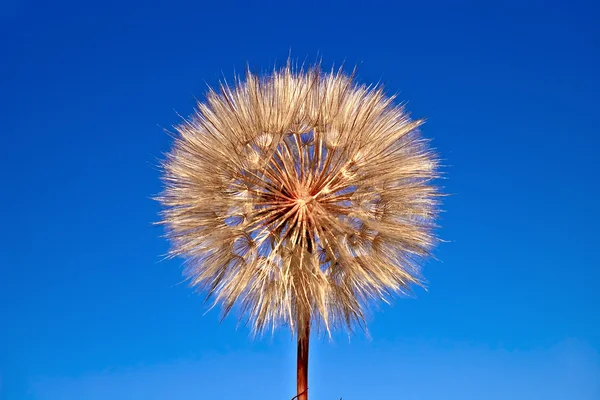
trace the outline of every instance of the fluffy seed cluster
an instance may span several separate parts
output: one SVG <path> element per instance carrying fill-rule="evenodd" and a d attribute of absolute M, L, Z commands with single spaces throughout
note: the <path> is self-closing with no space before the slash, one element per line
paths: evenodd
<path fill-rule="evenodd" d="M 165 189 L 159 199 L 164 207 L 162 218 L 172 243 L 171 255 L 186 258 L 186 273 L 193 284 L 222 306 L 225 316 L 237 305 L 242 316 L 248 318 L 256 332 L 283 324 L 295 331 L 299 321 L 309 319 L 327 331 L 336 326 L 351 328 L 362 323 L 371 300 L 385 299 L 394 292 L 406 292 L 412 284 L 420 284 L 419 263 L 436 241 L 432 230 L 437 208 L 437 190 L 430 182 L 436 175 L 436 158 L 417 131 L 423 121 L 410 119 L 402 106 L 394 105 L 393 98 L 385 96 L 381 88 L 359 85 L 340 71 L 324 72 L 318 67 L 296 70 L 289 66 L 265 76 L 247 73 L 245 79 L 209 92 L 192 117 L 177 127 L 178 135 L 163 164 Z"/>

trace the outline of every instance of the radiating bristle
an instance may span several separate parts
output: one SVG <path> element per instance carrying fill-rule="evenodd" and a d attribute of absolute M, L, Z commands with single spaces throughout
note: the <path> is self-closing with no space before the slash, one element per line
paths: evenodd
<path fill-rule="evenodd" d="M 285 323 L 295 332 L 296 315 L 309 315 L 329 331 L 332 326 L 352 326 L 363 321 L 366 308 L 371 300 L 383 298 L 393 292 L 403 292 L 421 281 L 417 260 L 426 255 L 436 240 L 432 230 L 437 208 L 437 192 L 430 182 L 436 175 L 436 159 L 416 130 L 422 122 L 413 120 L 378 88 L 361 86 L 342 73 L 323 73 L 319 67 L 296 71 L 289 66 L 263 77 L 247 73 L 245 83 L 237 79 L 234 86 L 221 85 L 219 92 L 210 91 L 191 119 L 177 127 L 179 134 L 163 165 L 165 189 L 159 199 L 164 206 L 163 219 L 173 246 L 170 254 L 187 259 L 186 273 L 192 282 L 222 306 L 226 315 L 236 303 L 257 332 Z"/>

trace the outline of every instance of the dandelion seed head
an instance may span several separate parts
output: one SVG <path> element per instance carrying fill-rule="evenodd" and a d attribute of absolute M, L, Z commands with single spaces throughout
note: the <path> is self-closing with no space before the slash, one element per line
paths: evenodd
<path fill-rule="evenodd" d="M 159 199 L 163 206 L 162 219 L 172 244 L 171 255 L 186 259 L 186 274 L 192 283 L 221 305 L 226 315 L 237 305 L 241 315 L 249 319 L 256 332 L 286 324 L 294 332 L 299 316 L 306 316 L 329 332 L 331 327 L 352 327 L 362 324 L 371 301 L 411 290 L 411 286 L 421 283 L 419 261 L 428 255 L 436 240 L 433 230 L 437 209 L 437 190 L 430 182 L 436 177 L 437 159 L 417 130 L 423 121 L 413 120 L 379 88 L 360 85 L 340 71 L 325 73 L 318 67 L 295 70 L 290 65 L 265 77 L 247 72 L 245 79 L 209 92 L 192 117 L 177 127 L 178 135 L 163 164 L 164 190 Z"/>

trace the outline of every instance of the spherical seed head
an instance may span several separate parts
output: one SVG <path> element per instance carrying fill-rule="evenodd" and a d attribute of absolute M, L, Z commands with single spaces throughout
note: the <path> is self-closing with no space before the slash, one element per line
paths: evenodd
<path fill-rule="evenodd" d="M 416 130 L 423 122 L 413 120 L 380 89 L 356 85 L 352 78 L 340 72 L 323 73 L 319 67 L 295 71 L 289 66 L 262 78 L 248 72 L 245 81 L 237 80 L 233 86 L 223 84 L 218 92 L 210 90 L 204 103 L 200 103 L 194 116 L 177 127 L 178 136 L 164 163 L 163 220 L 172 243 L 171 255 L 187 259 L 186 273 L 192 282 L 222 306 L 226 316 L 237 303 L 243 316 L 249 318 L 255 331 L 284 324 L 294 331 L 299 319 L 308 317 L 327 330 L 338 324 L 351 330 L 356 323 L 362 324 L 370 300 L 384 299 L 393 292 L 404 292 L 420 281 L 418 264 L 436 241 L 432 230 L 437 208 L 437 191 L 430 181 L 436 177 L 436 159 Z"/>

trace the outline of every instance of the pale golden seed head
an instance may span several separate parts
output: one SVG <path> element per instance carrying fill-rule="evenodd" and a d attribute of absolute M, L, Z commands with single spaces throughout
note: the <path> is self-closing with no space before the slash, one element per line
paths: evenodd
<path fill-rule="evenodd" d="M 186 272 L 192 282 L 223 306 L 226 315 L 237 303 L 242 314 L 251 320 L 256 331 L 284 324 L 295 330 L 299 316 L 308 316 L 328 331 L 334 325 L 352 326 L 363 322 L 369 302 L 395 292 L 403 292 L 421 281 L 417 262 L 426 255 L 436 240 L 432 231 L 437 209 L 437 191 L 430 181 L 436 177 L 437 160 L 417 131 L 421 121 L 410 120 L 402 107 L 395 106 L 380 88 L 368 88 L 355 84 L 351 78 L 341 73 L 324 73 L 317 67 L 296 72 L 289 66 L 262 78 L 248 72 L 245 82 L 237 81 L 234 86 L 223 85 L 218 93 L 211 90 L 192 118 L 177 127 L 179 134 L 163 165 L 165 188 L 159 199 L 164 206 L 163 219 L 173 245 L 171 254 L 187 259 Z"/>

